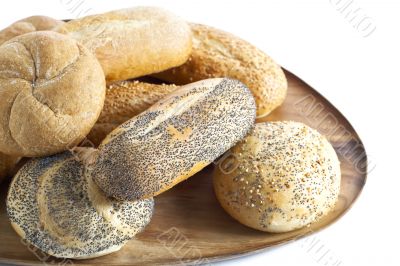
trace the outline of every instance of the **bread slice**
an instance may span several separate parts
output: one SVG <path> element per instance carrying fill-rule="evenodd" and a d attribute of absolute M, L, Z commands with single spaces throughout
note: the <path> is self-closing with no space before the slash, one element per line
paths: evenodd
<path fill-rule="evenodd" d="M 91 258 L 104 255 L 118 250 L 130 239 L 144 228 L 150 220 L 153 210 L 153 198 L 134 202 L 126 201 L 121 202 L 106 197 L 89 176 L 85 175 L 84 165 L 80 162 L 68 151 L 60 154 L 49 157 L 33 159 L 24 165 L 13 179 L 7 197 L 7 212 L 13 227 L 18 235 L 47 254 L 61 258 L 73 258 L 78 259 Z"/>

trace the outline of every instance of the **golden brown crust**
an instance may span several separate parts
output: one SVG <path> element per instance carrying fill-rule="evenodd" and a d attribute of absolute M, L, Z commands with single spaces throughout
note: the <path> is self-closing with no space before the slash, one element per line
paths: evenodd
<path fill-rule="evenodd" d="M 89 132 L 101 112 L 105 96 L 105 79 L 102 69 L 95 57 L 85 47 L 64 35 L 55 32 L 41 31 L 21 35 L 7 42 L 0 46 L 0 151 L 10 155 L 30 157 L 47 155 L 56 153 L 78 144 Z"/>
<path fill-rule="evenodd" d="M 230 163 L 217 165 L 214 174 L 214 187 L 216 195 L 222 207 L 234 218 L 243 224 L 258 230 L 270 232 L 285 232 L 300 228 L 318 220 L 332 210 L 338 198 L 340 187 L 340 163 L 334 149 L 328 141 L 316 131 L 303 124 L 295 122 L 272 122 L 257 124 L 247 137 L 229 151 Z"/>
<path fill-rule="evenodd" d="M 281 105 L 286 96 L 287 86 L 286 78 L 281 68 L 266 54 L 249 43 L 231 34 L 208 26 L 197 24 L 191 24 L 191 28 L 193 33 L 193 46 L 191 55 L 187 62 L 181 66 L 166 71 L 155 75 L 157 78 L 180 85 L 208 78 L 219 77 L 227 77 L 236 79 L 248 86 L 256 100 L 257 110 L 257 116 L 262 117 L 267 115 L 277 107 Z"/>
<path fill-rule="evenodd" d="M 133 200 L 147 198 L 161 193 L 198 172 L 243 138 L 253 125 L 255 117 L 255 104 L 250 92 L 243 84 L 236 80 L 224 79 L 209 79 L 183 86 L 173 92 L 156 103 L 144 112 L 124 123 L 111 132 L 102 142 L 97 151 L 93 153 L 93 159 L 88 168 L 92 177 L 100 187 L 109 196 L 123 200 Z"/>
<path fill-rule="evenodd" d="M 96 55 L 102 66 L 108 81 L 121 80 L 125 80 L 158 72 L 183 64 L 189 56 L 191 49 L 191 32 L 189 27 L 185 21 L 162 9 L 151 7 L 136 7 L 138 8 L 123 9 L 102 14 L 85 17 L 71 21 L 56 30 L 62 33 L 68 34 L 86 46 Z"/>
<path fill-rule="evenodd" d="M 18 21 L 12 24 L 6 28 L 0 31 L 0 45 L 5 42 L 17 36 L 27 33 L 37 31 L 42 31 L 51 30 L 58 26 L 64 24 L 64 22 L 45 16 L 31 16 Z"/>
<path fill-rule="evenodd" d="M 106 97 L 103 109 L 98 120 L 87 137 L 91 142 L 97 146 L 110 132 L 123 123 L 144 111 L 163 97 L 177 89 L 178 87 L 174 85 L 158 84 L 153 84 L 136 81 L 124 81 L 111 84 L 107 86 Z"/>

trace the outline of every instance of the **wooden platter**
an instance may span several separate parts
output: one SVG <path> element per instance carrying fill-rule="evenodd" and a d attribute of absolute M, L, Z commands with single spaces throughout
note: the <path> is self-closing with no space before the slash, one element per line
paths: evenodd
<path fill-rule="evenodd" d="M 362 143 L 357 134 L 343 115 L 321 95 L 290 72 L 286 71 L 289 84 L 288 97 L 283 105 L 266 118 L 259 121 L 284 120 L 291 120 L 303 122 L 325 134 L 332 143 L 338 154 L 341 162 L 342 182 L 340 197 L 335 209 L 321 221 L 310 226 L 293 232 L 277 234 L 264 233 L 246 227 L 238 223 L 225 213 L 218 203 L 213 192 L 211 172 L 215 164 L 208 167 L 198 174 L 159 196 L 155 200 L 156 204 L 154 217 L 147 228 L 118 252 L 98 258 L 87 260 L 61 260 L 50 257 L 20 240 L 9 224 L 5 208 L 5 200 L 8 183 L 2 183 L 0 193 L 0 263 L 23 265 L 40 265 L 47 264 L 70 265 L 74 264 L 83 265 L 144 265 L 199 264 L 228 259 L 259 251 L 294 240 L 320 230 L 338 220 L 351 206 L 359 195 L 366 181 L 367 171 L 367 157 Z"/>

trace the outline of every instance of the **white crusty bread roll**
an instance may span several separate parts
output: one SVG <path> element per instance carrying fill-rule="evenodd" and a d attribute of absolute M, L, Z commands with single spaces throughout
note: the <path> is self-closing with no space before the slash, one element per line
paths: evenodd
<path fill-rule="evenodd" d="M 89 163 L 90 174 L 99 186 L 109 196 L 122 200 L 131 200 L 152 197 L 165 191 L 196 173 L 211 163 L 238 141 L 243 138 L 253 125 L 255 117 L 255 105 L 254 100 L 248 88 L 238 81 L 229 79 L 215 78 L 192 83 L 181 87 L 159 101 L 144 112 L 121 125 L 111 132 L 102 142 L 97 151 L 94 151 Z"/>
<path fill-rule="evenodd" d="M 15 176 L 10 186 L 7 198 L 7 212 L 12 225 L 18 235 L 37 248 L 50 255 L 61 258 L 87 259 L 104 255 L 117 251 L 129 240 L 144 228 L 149 222 L 153 212 L 153 199 L 149 199 L 137 201 L 117 201 L 106 197 L 89 176 L 85 175 L 85 167 L 68 152 L 64 152 L 50 157 L 33 159 L 24 165 Z"/>
<path fill-rule="evenodd" d="M 179 85 L 185 84 L 208 78 L 221 77 L 226 77 L 236 79 L 244 83 L 251 91 L 255 99 L 257 107 L 257 117 L 262 117 L 267 115 L 276 108 L 282 104 L 286 96 L 287 88 L 287 83 L 285 75 L 280 66 L 273 61 L 269 56 L 251 44 L 231 34 L 208 26 L 197 24 L 191 24 L 191 28 L 193 33 L 193 46 L 191 55 L 187 62 L 181 66 L 166 71 L 155 75 L 157 77 L 163 80 Z"/>
<path fill-rule="evenodd" d="M 102 66 L 108 81 L 131 79 L 149 74 L 158 72 L 183 64 L 189 56 L 191 49 L 191 32 L 187 23 L 173 14 L 162 9 L 151 7 L 137 7 L 135 8 L 123 9 L 102 14 L 89 16 L 73 20 L 57 28 L 57 31 L 67 34 L 83 44 L 96 55 Z"/>
<path fill-rule="evenodd" d="M 340 169 L 340 163 L 334 149 L 325 137 L 302 123 L 294 122 L 270 122 L 257 124 L 250 134 L 229 151 L 227 159 L 216 168 L 214 174 L 214 187 L 216 195 L 221 205 L 230 215 L 241 223 L 255 229 L 270 232 L 286 232 L 303 227 L 320 219 L 334 208 L 339 195 L 341 174 Z"/>
<path fill-rule="evenodd" d="M 137 81 L 123 81 L 111 84 L 107 86 L 106 97 L 103 109 L 96 123 L 87 137 L 96 147 L 110 132 L 123 123 L 144 111 L 159 100 L 178 88 L 176 85 L 154 84 Z"/>
<path fill-rule="evenodd" d="M 77 144 L 87 135 L 97 119 L 103 107 L 106 88 L 104 74 L 95 56 L 82 45 L 67 36 L 55 32 L 45 31 L 39 31 L 25 34 L 12 39 L 0 46 L 0 152 L 11 155 L 29 157 L 49 155 L 62 151 Z"/>
<path fill-rule="evenodd" d="M 58 26 L 62 25 L 64 22 L 45 16 L 31 16 L 15 22 L 6 28 L 0 31 L 0 45 L 5 42 L 17 36 L 27 33 L 37 31 L 42 31 L 51 30 Z"/>

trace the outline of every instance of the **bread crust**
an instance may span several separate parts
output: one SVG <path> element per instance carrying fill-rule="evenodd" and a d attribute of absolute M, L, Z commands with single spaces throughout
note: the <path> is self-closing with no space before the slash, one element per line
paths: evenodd
<path fill-rule="evenodd" d="M 319 220 L 333 209 L 338 198 L 340 187 L 340 163 L 334 149 L 327 139 L 314 130 L 303 124 L 295 122 L 272 122 L 257 124 L 247 137 L 229 151 L 229 157 L 235 162 L 223 163 L 216 167 L 213 175 L 215 193 L 222 207 L 234 218 L 245 225 L 258 230 L 270 232 L 285 232 L 297 229 Z"/>
<path fill-rule="evenodd" d="M 60 25 L 64 24 L 64 22 L 59 20 L 54 19 L 50 17 L 44 16 L 32 16 L 20 20 L 15 22 L 6 28 L 0 31 L 0 45 L 5 42 L 13 38 L 26 33 L 37 31 L 46 31 L 51 30 Z"/>
<path fill-rule="evenodd" d="M 151 7 L 138 7 L 113 11 L 107 13 L 85 17 L 71 21 L 62 26 L 57 28 L 57 31 L 68 35 L 74 38 L 83 44 L 96 55 L 102 66 L 105 74 L 108 81 L 126 80 L 158 72 L 183 64 L 187 59 L 191 51 L 191 32 L 187 23 L 173 14 L 162 9 Z"/>
<path fill-rule="evenodd" d="M 76 145 L 87 135 L 97 119 L 103 107 L 106 87 L 104 75 L 100 65 L 94 56 L 82 45 L 64 35 L 55 32 L 45 31 L 24 34 L 9 41 L 0 46 L 0 151 L 6 154 L 24 157 L 44 156 L 63 151 Z"/>
<path fill-rule="evenodd" d="M 251 44 L 229 33 L 207 26 L 199 24 L 190 24 L 193 34 L 193 46 L 191 55 L 187 62 L 181 66 L 167 70 L 161 73 L 154 75 L 158 78 L 179 85 L 185 84 L 208 78 L 225 77 L 236 79 L 244 83 L 251 91 L 255 99 L 257 107 L 257 117 L 262 117 L 267 115 L 276 108 L 282 104 L 286 96 L 287 88 L 287 80 L 281 68 L 266 54 Z"/>
<path fill-rule="evenodd" d="M 137 81 L 123 81 L 110 84 L 107 86 L 106 97 L 103 109 L 96 123 L 87 137 L 95 146 L 99 145 L 102 140 L 113 130 L 123 123 L 144 111 L 159 100 L 179 88 L 175 85 L 155 84 Z"/>

